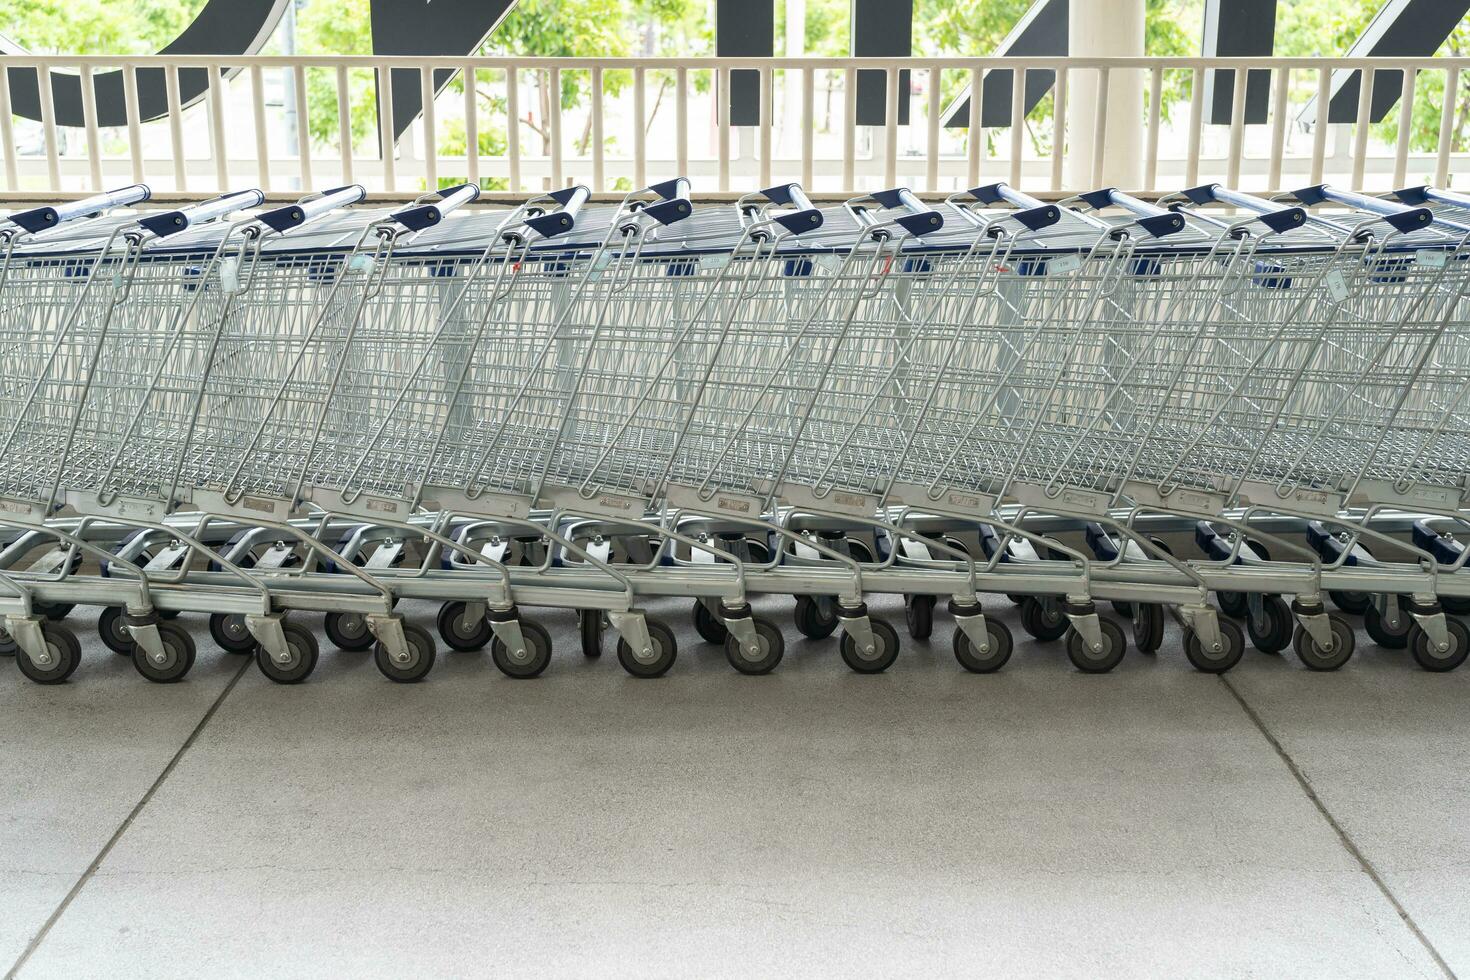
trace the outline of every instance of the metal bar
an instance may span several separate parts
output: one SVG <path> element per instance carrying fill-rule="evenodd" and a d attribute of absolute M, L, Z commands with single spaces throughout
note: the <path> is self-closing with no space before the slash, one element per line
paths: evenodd
<path fill-rule="evenodd" d="M 1012 81 L 1012 99 L 1010 117 L 1010 155 L 1009 182 L 1014 187 L 1020 187 L 1022 183 L 1022 163 L 1025 109 L 1025 85 L 1026 69 L 1022 67 L 1014 70 Z"/>
<path fill-rule="evenodd" d="M 103 188 L 100 137 L 98 128 L 96 94 L 91 66 L 82 66 L 79 73 L 85 137 L 88 158 L 90 189 L 99 193 Z"/>
<path fill-rule="evenodd" d="M 1413 101 L 1415 88 L 1416 72 L 1411 69 L 1404 72 L 1401 90 L 1397 140 L 1395 149 L 1393 187 L 1400 188 L 1404 186 L 1406 178 L 1410 136 L 1412 132 Z"/>
<path fill-rule="evenodd" d="M 263 71 L 260 65 L 253 65 L 250 70 L 252 112 L 257 168 L 257 178 L 260 190 L 270 192 L 270 158 L 266 125 L 265 102 Z"/>
<path fill-rule="evenodd" d="M 1187 137 L 1186 184 L 1192 186 L 1199 182 L 1199 166 L 1204 107 L 1203 101 L 1205 73 L 1202 69 L 1197 68 L 1192 72 L 1189 128 Z"/>
<path fill-rule="evenodd" d="M 1350 188 L 1355 191 L 1361 191 L 1363 187 L 1371 111 L 1373 81 L 1375 72 L 1372 67 L 1361 69 L 1358 107 L 1355 125 L 1352 159 L 1352 172 Z M 1325 102 L 1318 111 L 1327 111 Z"/>
<path fill-rule="evenodd" d="M 730 187 L 730 99 L 731 73 L 729 67 L 720 67 L 718 74 L 717 96 L 718 156 L 718 189 L 722 192 L 728 192 Z"/>
<path fill-rule="evenodd" d="M 644 68 L 639 67 L 634 70 L 633 102 L 634 126 L 633 140 L 634 144 L 634 187 L 639 188 L 647 186 L 646 147 L 647 120 L 646 105 L 646 76 Z"/>
<path fill-rule="evenodd" d="M 548 71 L 549 111 L 549 127 L 552 185 L 555 190 L 564 186 L 562 149 L 561 140 L 562 123 L 561 92 L 561 68 L 553 67 Z"/>
<path fill-rule="evenodd" d="M 1447 68 L 1442 103 L 1442 113 L 1436 159 L 1434 185 L 1440 187 L 1447 186 L 1449 178 L 1449 159 L 1451 150 L 1455 111 L 1458 101 L 1459 76 L 1460 70 L 1458 65 L 1452 65 Z"/>
<path fill-rule="evenodd" d="M 1149 105 L 1145 157 L 1145 174 L 1144 185 L 1146 189 L 1154 189 L 1157 183 L 1158 163 L 1158 153 L 1161 119 L 1162 80 L 1163 74 L 1162 69 L 1155 67 L 1150 74 Z"/>
<path fill-rule="evenodd" d="M 350 184 L 354 182 L 354 157 L 350 110 L 349 81 L 346 67 L 338 66 L 336 73 L 339 152 L 342 184 Z"/>
<path fill-rule="evenodd" d="M 856 69 L 849 68 L 844 71 L 844 114 L 842 176 L 842 188 L 844 192 L 855 189 L 856 117 Z"/>
<path fill-rule="evenodd" d="M 129 64 L 122 66 L 124 101 L 127 124 L 131 178 L 134 183 L 142 183 L 145 178 L 141 130 L 141 114 L 138 97 L 136 66 Z"/>
<path fill-rule="evenodd" d="M 600 67 L 594 67 L 591 72 L 591 113 L 592 187 L 595 192 L 603 192 L 606 188 L 605 182 L 604 111 L 603 71 Z"/>
<path fill-rule="evenodd" d="M 50 68 L 43 64 L 37 68 L 38 82 L 38 90 L 42 119 L 49 185 L 51 191 L 61 191 L 61 178 L 57 128 L 56 124 Z"/>
<path fill-rule="evenodd" d="M 1270 157 L 1267 178 L 1267 187 L 1273 190 L 1280 190 L 1285 137 L 1287 106 L 1290 82 L 1290 69 L 1280 69 L 1273 72 L 1273 100 L 1271 112 L 1271 123 L 1272 127 Z"/>
<path fill-rule="evenodd" d="M 12 109 L 7 70 L 0 70 L 0 154 L 3 154 L 5 176 L 7 189 L 13 191 L 20 190 L 17 158 L 17 151 L 13 131 Z"/>

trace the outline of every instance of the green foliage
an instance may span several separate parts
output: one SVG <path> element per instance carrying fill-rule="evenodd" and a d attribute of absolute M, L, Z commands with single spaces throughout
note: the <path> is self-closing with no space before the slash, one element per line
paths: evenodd
<path fill-rule="evenodd" d="M 5 0 L 0 5 L 0 33 L 33 52 L 74 54 L 107 53 L 154 54 L 181 33 L 203 7 L 205 0 L 132 0 L 126 3 L 104 0 Z"/>

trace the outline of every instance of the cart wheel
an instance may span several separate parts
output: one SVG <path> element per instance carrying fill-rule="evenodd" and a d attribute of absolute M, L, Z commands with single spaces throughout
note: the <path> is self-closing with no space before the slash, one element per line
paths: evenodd
<path fill-rule="evenodd" d="M 1291 644 L 1294 624 L 1289 605 L 1280 596 L 1268 595 L 1263 597 L 1262 613 L 1259 623 L 1254 615 L 1247 618 L 1247 629 L 1252 645 L 1260 652 L 1273 655 L 1279 654 Z"/>
<path fill-rule="evenodd" d="M 1470 653 L 1470 630 L 1459 620 L 1447 617 L 1446 621 L 1450 648 L 1443 652 L 1437 650 L 1422 627 L 1416 622 L 1410 632 L 1410 649 L 1415 660 L 1423 670 L 1434 672 L 1446 672 L 1455 669 L 1464 663 Z"/>
<path fill-rule="evenodd" d="M 594 658 L 602 656 L 602 639 L 606 624 L 605 615 L 602 610 L 578 610 L 578 619 L 581 650 L 585 657 Z"/>
<path fill-rule="evenodd" d="M 209 619 L 209 631 L 216 645 L 224 652 L 237 655 L 252 654 L 256 647 L 256 641 L 247 628 L 244 614 L 234 613 L 213 613 Z"/>
<path fill-rule="evenodd" d="M 540 675 L 551 662 L 552 646 L 548 632 L 537 623 L 521 619 L 520 624 L 526 647 L 524 658 L 517 660 L 512 658 L 508 649 L 498 637 L 491 641 L 492 658 L 497 668 L 508 677 L 519 679 L 529 679 Z"/>
<path fill-rule="evenodd" d="M 7 629 L 2 625 L 0 625 L 0 656 L 15 656 L 18 648 L 13 638 Z"/>
<path fill-rule="evenodd" d="M 74 633 L 66 627 L 46 620 L 41 626 L 51 663 L 46 665 L 35 664 L 23 651 L 17 651 L 15 659 L 22 674 L 35 683 L 50 685 L 63 683 L 74 673 L 80 663 L 80 645 Z"/>
<path fill-rule="evenodd" d="M 905 596 L 905 608 L 906 620 L 910 636 L 915 639 L 928 639 L 932 633 L 936 597 L 929 595 Z"/>
<path fill-rule="evenodd" d="M 1369 636 L 1378 646 L 1388 649 L 1404 649 L 1408 647 L 1410 632 L 1414 624 L 1413 618 L 1403 611 L 1406 604 L 1406 597 L 1399 596 L 1400 618 L 1397 627 L 1392 627 L 1386 622 L 1376 606 L 1371 605 L 1364 615 L 1364 627 Z"/>
<path fill-rule="evenodd" d="M 1025 602 L 1028 596 L 1017 594 L 1007 594 L 1007 599 L 1017 606 L 1022 606 Z"/>
<path fill-rule="evenodd" d="M 194 664 L 196 651 L 194 640 L 183 628 L 172 622 L 162 621 L 157 624 L 165 655 L 164 663 L 159 663 L 149 656 L 141 644 L 134 643 L 132 654 L 133 664 L 138 673 L 153 683 L 175 683 L 183 679 Z"/>
<path fill-rule="evenodd" d="M 729 634 L 724 622 L 716 615 L 710 611 L 702 601 L 695 599 L 693 611 L 693 621 L 697 632 L 707 643 L 719 645 L 725 644 Z"/>
<path fill-rule="evenodd" d="M 1354 652 L 1355 640 L 1353 631 L 1347 621 L 1336 615 L 1329 615 L 1334 642 L 1331 649 L 1322 649 L 1304 628 L 1298 625 L 1295 632 L 1294 647 L 1299 658 L 1308 669 L 1316 671 L 1332 671 L 1338 669 L 1348 662 Z"/>
<path fill-rule="evenodd" d="M 827 638 L 835 631 L 839 621 L 834 609 L 823 609 L 823 604 L 817 596 L 804 595 L 796 597 L 795 624 L 799 632 L 808 638 L 814 640 Z"/>
<path fill-rule="evenodd" d="M 1245 593 L 1235 592 L 1217 592 L 1217 600 L 1220 610 L 1228 616 L 1234 619 L 1241 619 L 1246 618 L 1248 611 L 1248 601 Z"/>
<path fill-rule="evenodd" d="M 871 654 L 860 650 L 852 636 L 844 631 L 841 641 L 841 654 L 844 661 L 853 671 L 864 674 L 874 674 L 884 672 L 896 661 L 900 647 L 897 631 L 887 622 L 879 618 L 869 617 L 876 648 Z"/>
<path fill-rule="evenodd" d="M 1470 598 L 1462 597 L 1441 597 L 1440 601 L 1443 611 L 1449 614 L 1457 616 L 1465 616 L 1470 615 Z"/>
<path fill-rule="evenodd" d="M 752 618 L 757 635 L 758 651 L 753 655 L 743 649 L 734 634 L 727 631 L 727 638 L 724 643 L 725 655 L 733 668 L 744 675 L 764 675 L 774 670 L 782 660 L 785 643 L 782 633 L 774 623 L 762 618 Z"/>
<path fill-rule="evenodd" d="M 477 622 L 469 622 L 464 615 L 469 605 L 462 601 L 452 601 L 442 604 L 437 617 L 437 629 L 442 639 L 451 649 L 462 652 L 473 652 L 483 649 L 494 635 L 488 619 L 482 616 Z"/>
<path fill-rule="evenodd" d="M 99 617 L 97 628 L 102 643 L 115 653 L 125 656 L 131 656 L 135 643 L 125 628 L 125 612 L 122 606 L 108 606 L 103 609 Z"/>
<path fill-rule="evenodd" d="M 35 614 L 52 621 L 62 621 L 75 609 L 75 603 L 44 603 L 33 603 L 32 608 Z"/>
<path fill-rule="evenodd" d="M 318 662 L 319 650 L 315 636 L 310 630 L 295 623 L 285 622 L 282 626 L 290 659 L 286 664 L 277 663 L 262 646 L 257 645 L 256 658 L 258 667 L 267 678 L 278 684 L 298 684 L 310 676 Z"/>
<path fill-rule="evenodd" d="M 1121 627 L 1111 619 L 1100 619 L 1102 650 L 1093 651 L 1078 632 L 1069 628 L 1067 643 L 1068 657 L 1077 669 L 1086 673 L 1105 673 L 1111 671 L 1122 661 L 1127 649 L 1126 640 Z"/>
<path fill-rule="evenodd" d="M 1238 664 L 1244 653 L 1245 644 L 1241 629 L 1237 624 L 1224 620 L 1217 620 L 1222 649 L 1218 651 L 1206 650 L 1194 630 L 1185 630 L 1185 653 L 1192 666 L 1198 671 L 1211 674 L 1223 674 Z"/>
<path fill-rule="evenodd" d="M 967 671 L 984 674 L 998 671 L 1008 662 L 1013 650 L 1013 637 L 1004 623 L 992 618 L 986 618 L 986 625 L 990 650 L 984 654 L 979 653 L 964 630 L 956 626 L 953 632 L 952 644 L 954 655 L 961 666 Z"/>
<path fill-rule="evenodd" d="M 632 649 L 626 640 L 620 638 L 617 649 L 619 662 L 628 673 L 636 677 L 648 679 L 662 676 L 672 667 L 677 655 L 677 644 L 673 633 L 666 625 L 659 621 L 650 619 L 646 623 L 654 655 L 650 661 L 645 662 L 635 658 Z"/>
<path fill-rule="evenodd" d="M 432 636 L 423 628 L 404 622 L 402 627 L 407 648 L 408 660 L 399 661 L 392 658 L 383 642 L 377 642 L 374 649 L 374 661 L 380 672 L 390 680 L 399 683 L 412 683 L 420 681 L 428 675 L 435 662 L 435 646 Z"/>
<path fill-rule="evenodd" d="M 1354 615 L 1364 615 L 1372 604 L 1370 593 L 1343 591 L 1331 591 L 1327 594 L 1334 604 L 1340 611 Z"/>
<path fill-rule="evenodd" d="M 1131 620 L 1134 615 L 1134 606 L 1132 602 L 1118 601 L 1113 601 L 1112 606 L 1114 611 L 1117 615 L 1126 620 Z"/>
<path fill-rule="evenodd" d="M 1142 654 L 1155 654 L 1161 646 L 1164 633 L 1165 621 L 1164 610 L 1161 605 L 1153 603 L 1138 603 L 1135 607 L 1135 615 L 1133 619 L 1134 647 Z"/>
<path fill-rule="evenodd" d="M 1055 603 L 1048 604 L 1038 597 L 1028 596 L 1021 606 L 1021 621 L 1024 630 L 1035 639 L 1044 642 L 1051 642 L 1062 638 L 1070 627 L 1069 621 Z"/>

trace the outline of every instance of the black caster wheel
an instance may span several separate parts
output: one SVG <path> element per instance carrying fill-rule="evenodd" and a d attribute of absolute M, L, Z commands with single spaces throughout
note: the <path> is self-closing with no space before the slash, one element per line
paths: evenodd
<path fill-rule="evenodd" d="M 15 657 L 17 665 L 24 676 L 38 684 L 53 685 L 65 682 L 76 670 L 80 661 L 80 645 L 74 633 L 69 628 L 47 620 L 40 625 L 51 662 L 43 665 L 34 663 L 28 655 L 18 650 Z"/>
<path fill-rule="evenodd" d="M 1412 618 L 1406 611 L 1406 596 L 1399 598 L 1399 621 L 1397 626 L 1390 626 L 1379 611 L 1376 605 L 1370 605 L 1364 616 L 1364 627 L 1369 636 L 1378 646 L 1388 649 L 1406 649 L 1409 644 L 1409 635 L 1415 623 Z"/>
<path fill-rule="evenodd" d="M 1440 601 L 1443 612 L 1456 616 L 1465 616 L 1470 615 L 1470 598 L 1460 597 L 1441 597 Z"/>
<path fill-rule="evenodd" d="M 1409 646 L 1415 660 L 1423 670 L 1434 672 L 1445 672 L 1456 669 L 1464 663 L 1470 653 L 1470 630 L 1459 619 L 1447 618 L 1446 623 L 1449 636 L 1449 649 L 1442 652 L 1437 650 L 1422 627 L 1415 623 L 1410 632 Z"/>
<path fill-rule="evenodd" d="M 870 653 L 860 650 L 854 638 L 844 631 L 841 641 L 841 655 L 845 663 L 856 673 L 873 674 L 884 672 L 896 661 L 899 651 L 899 640 L 896 630 L 885 620 L 869 617 L 876 648 Z"/>
<path fill-rule="evenodd" d="M 603 635 L 606 625 L 605 613 L 601 610 L 578 610 L 578 619 L 580 643 L 583 656 L 591 658 L 599 657 L 603 654 L 602 643 Z"/>
<path fill-rule="evenodd" d="M 18 648 L 13 638 L 4 626 L 0 624 L 0 656 L 11 657 L 15 656 Z"/>
<path fill-rule="evenodd" d="M 620 638 L 617 649 L 619 662 L 627 672 L 635 677 L 646 679 L 661 677 L 673 666 L 677 655 L 677 645 L 673 632 L 660 621 L 649 619 L 646 623 L 652 649 L 652 658 L 646 661 L 635 658 L 632 648 L 625 640 Z"/>
<path fill-rule="evenodd" d="M 242 655 L 253 653 L 256 647 L 256 641 L 249 631 L 243 614 L 215 613 L 209 617 L 209 630 L 212 638 L 220 650 L 229 654 Z"/>
<path fill-rule="evenodd" d="M 1261 617 L 1247 616 L 1247 631 L 1252 644 L 1260 652 L 1273 655 L 1280 654 L 1292 643 L 1294 623 L 1289 606 L 1280 596 L 1268 595 L 1263 597 Z"/>
<path fill-rule="evenodd" d="M 1242 658 L 1245 646 L 1241 628 L 1233 622 L 1217 619 L 1221 642 L 1221 650 L 1206 650 L 1198 637 L 1191 629 L 1185 632 L 1185 653 L 1190 663 L 1197 671 L 1213 674 L 1223 674 L 1238 664 Z"/>
<path fill-rule="evenodd" d="M 452 601 L 442 604 L 437 617 L 437 629 L 442 639 L 451 649 L 462 652 L 474 652 L 482 649 L 493 638 L 493 631 L 488 620 L 483 616 L 474 622 L 469 621 L 465 614 L 469 604 L 461 601 Z"/>
<path fill-rule="evenodd" d="M 1246 594 L 1238 592 L 1219 592 L 1216 597 L 1221 612 L 1234 619 L 1245 619 L 1248 613 L 1248 602 Z"/>
<path fill-rule="evenodd" d="M 1135 605 L 1135 614 L 1132 621 L 1135 649 L 1144 654 L 1155 654 L 1162 645 L 1165 623 L 1165 614 L 1162 606 L 1155 603 L 1139 603 Z"/>
<path fill-rule="evenodd" d="M 513 659 L 504 643 L 497 637 L 491 642 L 492 658 L 497 668 L 508 677 L 519 679 L 529 679 L 539 676 L 550 663 L 552 652 L 551 640 L 546 630 L 535 622 L 521 620 L 519 624 L 525 643 L 525 652 L 521 660 Z"/>
<path fill-rule="evenodd" d="M 60 621 L 66 619 L 75 608 L 75 603 L 33 603 L 32 609 L 35 614 L 52 621 Z"/>
<path fill-rule="evenodd" d="M 130 633 L 125 629 L 125 612 L 122 607 L 108 606 L 103 609 L 99 617 L 97 628 L 102 643 L 115 653 L 125 656 L 131 656 L 135 645 Z"/>
<path fill-rule="evenodd" d="M 998 671 L 1007 663 L 1013 650 L 1013 638 L 1005 624 L 992 618 L 986 618 L 986 624 L 989 646 L 988 652 L 982 654 L 977 650 L 967 634 L 957 624 L 953 632 L 952 646 L 955 657 L 961 666 L 969 672 L 985 674 Z"/>
<path fill-rule="evenodd" d="M 929 595 L 905 596 L 905 608 L 906 622 L 910 636 L 915 639 L 928 639 L 932 633 L 936 597 Z"/>
<path fill-rule="evenodd" d="M 402 626 L 408 658 L 402 662 L 391 656 L 386 646 L 381 642 L 377 642 L 374 648 L 374 662 L 380 672 L 388 679 L 397 683 L 415 683 L 426 677 L 433 668 L 436 652 L 433 639 L 426 629 L 405 622 Z"/>
<path fill-rule="evenodd" d="M 1134 615 L 1134 604 L 1129 602 L 1113 601 L 1112 606 L 1114 611 L 1117 615 L 1126 620 L 1131 620 Z"/>
<path fill-rule="evenodd" d="M 1022 606 L 1029 597 L 1024 595 L 1014 594 L 1007 594 L 1006 598 L 1016 606 Z"/>
<path fill-rule="evenodd" d="M 261 646 L 257 645 L 256 658 L 258 667 L 267 678 L 278 684 L 297 684 L 307 679 L 316 667 L 319 656 L 319 648 L 314 634 L 310 630 L 295 623 L 286 622 L 282 627 L 289 656 L 287 663 L 279 663 Z"/>
<path fill-rule="evenodd" d="M 196 653 L 195 643 L 190 635 L 181 627 L 175 623 L 165 620 L 156 624 L 164 650 L 165 658 L 161 663 L 148 655 L 142 645 L 135 643 L 132 653 L 133 664 L 138 673 L 153 683 L 175 683 L 182 680 L 193 666 Z"/>
<path fill-rule="evenodd" d="M 1294 649 L 1304 666 L 1313 671 L 1334 671 L 1346 664 L 1354 652 L 1355 640 L 1354 633 L 1347 621 L 1333 614 L 1329 618 L 1333 635 L 1332 649 L 1322 649 L 1303 627 L 1297 625 L 1294 640 Z"/>
<path fill-rule="evenodd" d="M 1067 632 L 1071 624 L 1055 602 L 1048 603 L 1035 596 L 1029 596 L 1021 607 L 1021 620 L 1023 629 L 1034 638 L 1043 642 L 1051 642 L 1061 639 Z"/>
<path fill-rule="evenodd" d="M 830 602 L 825 602 L 815 596 L 803 595 L 796 598 L 795 623 L 798 630 L 806 637 L 814 640 L 828 638 L 840 624 L 835 609 L 831 608 Z"/>
<path fill-rule="evenodd" d="M 1127 649 L 1126 640 L 1121 627 L 1111 619 L 1100 619 L 1102 650 L 1093 651 L 1078 632 L 1071 630 L 1067 640 L 1067 653 L 1074 666 L 1080 671 L 1087 673 L 1105 673 L 1111 671 L 1122 661 Z"/>
<path fill-rule="evenodd" d="M 708 643 L 718 645 L 725 645 L 728 635 L 728 631 L 724 623 L 719 616 L 709 610 L 705 603 L 699 600 L 695 600 L 693 610 L 693 620 L 697 633 Z"/>
<path fill-rule="evenodd" d="M 742 648 L 736 636 L 728 632 L 724 645 L 726 659 L 736 671 L 746 675 L 764 675 L 774 670 L 782 660 L 785 644 L 783 635 L 775 624 L 763 618 L 753 618 L 752 622 L 757 634 L 758 649 L 754 654 Z"/>
<path fill-rule="evenodd" d="M 1364 615 L 1372 604 L 1371 595 L 1363 592 L 1331 591 L 1328 594 L 1332 602 L 1340 611 L 1353 615 Z"/>

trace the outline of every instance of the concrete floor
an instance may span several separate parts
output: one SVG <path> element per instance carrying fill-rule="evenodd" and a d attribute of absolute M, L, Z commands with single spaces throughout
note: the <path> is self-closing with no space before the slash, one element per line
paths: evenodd
<path fill-rule="evenodd" d="M 882 677 L 855 676 L 840 664 L 834 642 L 790 642 L 783 667 L 767 678 L 742 678 L 692 633 L 684 603 L 660 609 L 681 631 L 676 669 L 657 683 L 627 678 L 612 656 L 583 661 L 569 615 L 546 614 L 559 654 L 539 681 L 506 680 L 483 655 L 446 654 L 426 684 L 398 687 L 380 677 L 367 654 L 326 653 L 310 684 L 277 688 L 239 659 L 217 653 L 196 621 L 201 658 L 186 684 L 152 687 L 101 646 L 79 612 L 85 661 L 70 685 L 42 689 L 0 663 L 0 966 L 28 978 L 91 975 L 209 976 L 616 975 L 925 975 L 1001 971 L 1026 974 L 1433 976 L 1470 970 L 1470 779 L 1464 761 L 1470 718 L 1470 671 L 1434 677 L 1360 637 L 1359 654 L 1345 671 L 1323 676 L 1254 652 L 1226 681 L 1191 671 L 1172 632 L 1157 660 L 1134 654 L 1111 676 L 1074 672 L 1060 647 L 1025 640 L 1007 605 L 1018 650 L 1002 674 L 972 677 L 952 661 L 947 621 Z M 794 638 L 787 599 L 764 607 Z M 901 608 L 874 601 L 874 611 L 902 622 Z M 431 627 L 433 609 L 414 607 L 409 616 Z"/>

